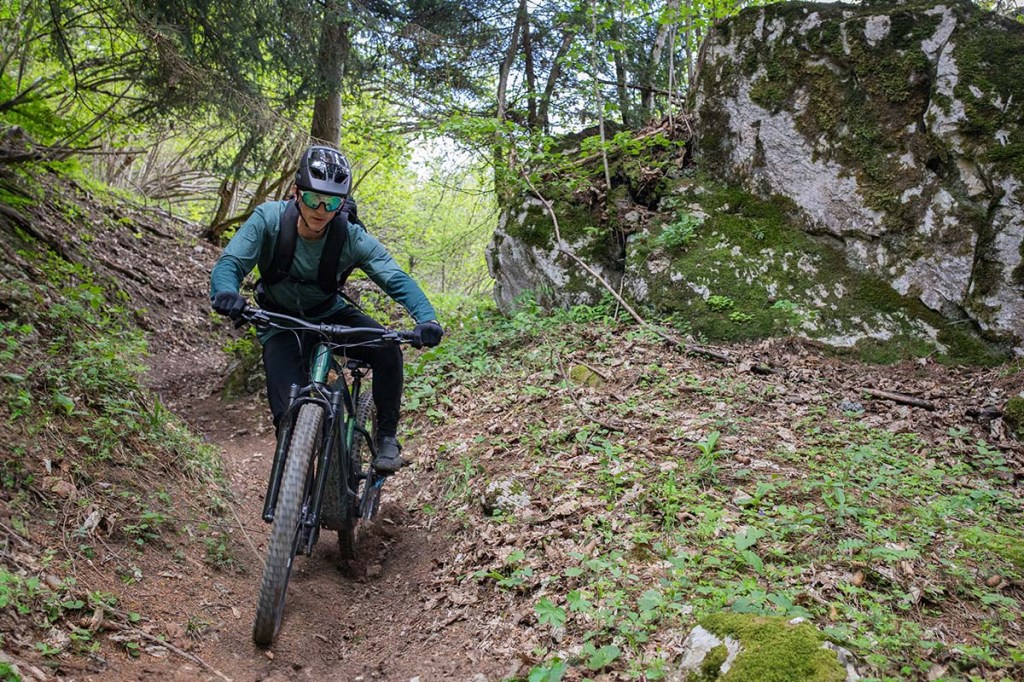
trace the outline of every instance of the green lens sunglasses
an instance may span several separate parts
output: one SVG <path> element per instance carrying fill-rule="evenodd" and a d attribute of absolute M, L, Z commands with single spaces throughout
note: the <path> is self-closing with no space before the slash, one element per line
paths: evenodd
<path fill-rule="evenodd" d="M 346 197 L 322 194 L 310 191 L 302 191 L 300 194 L 302 202 L 310 209 L 317 209 L 322 203 L 328 212 L 333 212 L 338 210 L 342 205 Z"/>

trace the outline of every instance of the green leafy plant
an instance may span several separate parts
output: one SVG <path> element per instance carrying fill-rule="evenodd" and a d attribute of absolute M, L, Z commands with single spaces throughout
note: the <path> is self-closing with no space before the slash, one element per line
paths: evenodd
<path fill-rule="evenodd" d="M 544 597 L 539 600 L 535 606 L 535 611 L 541 624 L 546 624 L 555 627 L 562 627 L 565 625 L 567 616 L 564 609 L 555 605 L 548 597 Z"/>
<path fill-rule="evenodd" d="M 659 235 L 655 238 L 654 242 L 657 246 L 668 249 L 679 249 L 689 244 L 693 239 L 697 230 L 704 222 L 704 218 L 688 213 L 679 213 L 673 222 L 665 225 Z"/>
<path fill-rule="evenodd" d="M 727 296 L 717 295 L 711 295 L 706 302 L 707 307 L 713 311 L 718 312 L 723 312 L 732 309 L 735 305 L 734 300 Z"/>

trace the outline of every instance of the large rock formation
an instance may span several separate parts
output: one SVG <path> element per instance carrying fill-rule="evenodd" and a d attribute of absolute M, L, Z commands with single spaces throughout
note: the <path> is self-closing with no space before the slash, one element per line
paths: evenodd
<path fill-rule="evenodd" d="M 613 187 L 608 193 L 597 178 L 590 192 L 547 183 L 561 220 L 563 239 L 614 286 L 639 303 L 676 318 L 707 338 L 751 338 L 774 333 L 800 333 L 838 346 L 871 345 L 922 354 L 934 347 L 958 356 L 977 355 L 980 345 L 968 338 L 979 331 L 990 343 L 1024 353 L 1024 58 L 1024 27 L 961 2 L 931 2 L 910 4 L 827 5 L 787 2 L 748 10 L 718 26 L 706 43 L 695 97 L 697 170 L 683 168 L 680 150 L 655 144 L 639 160 L 624 153 L 613 157 Z M 505 210 L 488 254 L 499 305 L 506 310 L 523 290 L 532 290 L 546 306 L 597 302 L 604 290 L 557 251 L 549 216 L 536 200 L 524 199 Z"/>
<path fill-rule="evenodd" d="M 785 3 L 745 12 L 721 25 L 707 41 L 696 100 L 701 165 L 759 194 L 787 196 L 798 206 L 806 231 L 835 237 L 850 262 L 887 279 L 898 292 L 912 296 L 950 320 L 969 319 L 991 335 L 1014 339 L 1018 347 L 1024 335 L 1024 265 L 1024 25 L 982 12 L 969 2 L 933 2 L 902 4 L 828 5 Z"/>

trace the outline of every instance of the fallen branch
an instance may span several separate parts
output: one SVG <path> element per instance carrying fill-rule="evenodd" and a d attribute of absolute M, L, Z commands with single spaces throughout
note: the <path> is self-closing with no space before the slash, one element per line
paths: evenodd
<path fill-rule="evenodd" d="M 932 411 L 936 409 L 934 404 L 926 400 L 920 399 L 904 394 L 868 388 L 862 388 L 861 391 L 868 396 L 874 397 L 912 406 Z"/>
<path fill-rule="evenodd" d="M 170 651 L 198 665 L 208 672 L 227 682 L 232 682 L 232 679 L 213 667 L 197 656 L 175 646 L 166 641 L 137 628 L 116 623 L 109 623 L 109 626 L 113 629 L 132 634 L 140 637 L 152 643 L 166 648 Z"/>
<path fill-rule="evenodd" d="M 541 201 L 552 220 L 555 232 L 557 250 L 571 259 L 575 262 L 601 284 L 630 315 L 641 325 L 654 333 L 674 347 L 686 353 L 706 357 L 724 363 L 732 363 L 731 359 L 727 354 L 700 346 L 690 345 L 677 338 L 663 329 L 648 322 L 596 271 L 580 258 L 575 253 L 562 239 L 558 219 L 553 207 L 549 200 L 539 192 L 526 171 L 522 168 L 521 172 L 532 192 Z"/>
<path fill-rule="evenodd" d="M 30 548 L 33 546 L 19 534 L 15 531 L 6 525 L 0 522 L 0 528 L 7 533 L 9 537 L 20 542 L 23 547 Z"/>

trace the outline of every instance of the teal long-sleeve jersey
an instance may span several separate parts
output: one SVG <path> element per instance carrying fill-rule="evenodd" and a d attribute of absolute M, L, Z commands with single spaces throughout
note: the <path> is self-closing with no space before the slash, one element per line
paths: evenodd
<path fill-rule="evenodd" d="M 281 228 L 281 219 L 289 202 L 273 201 L 258 206 L 226 246 L 211 273 L 210 298 L 223 291 L 238 292 L 243 278 L 256 267 L 269 268 Z M 350 223 L 338 263 L 338 276 L 354 266 L 364 271 L 381 289 L 405 308 L 417 323 L 436 320 L 436 313 L 421 288 L 396 262 L 381 243 L 358 224 Z M 263 286 L 263 293 L 271 304 L 300 313 L 324 304 L 329 297 L 318 284 L 318 269 L 326 238 L 310 241 L 297 236 L 295 253 L 289 276 L 277 283 Z M 334 304 L 320 315 L 308 318 L 314 322 L 324 319 L 351 305 L 340 296 L 334 295 Z"/>

